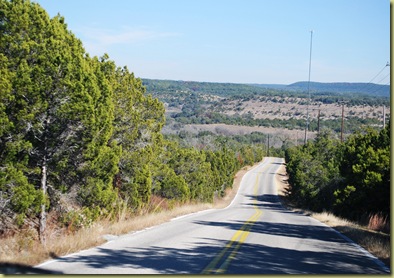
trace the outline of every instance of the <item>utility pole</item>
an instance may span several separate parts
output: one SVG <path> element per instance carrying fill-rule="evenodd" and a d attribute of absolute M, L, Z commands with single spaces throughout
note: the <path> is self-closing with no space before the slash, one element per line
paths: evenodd
<path fill-rule="evenodd" d="M 344 124 L 344 103 L 342 103 L 342 115 L 341 130 L 341 143 L 343 142 L 343 138 Z"/>
<path fill-rule="evenodd" d="M 267 151 L 267 157 L 269 157 L 270 142 L 270 137 L 268 133 L 268 138 Z"/>
<path fill-rule="evenodd" d="M 306 144 L 307 140 L 307 134 L 309 127 L 309 106 L 311 97 L 310 94 L 310 85 L 311 67 L 312 47 L 312 42 L 313 30 L 311 30 L 310 49 L 309 67 L 308 87 L 308 96 L 307 111 L 307 115 L 305 131 L 304 144 Z"/>
<path fill-rule="evenodd" d="M 383 105 L 383 130 L 385 127 L 385 105 Z"/>

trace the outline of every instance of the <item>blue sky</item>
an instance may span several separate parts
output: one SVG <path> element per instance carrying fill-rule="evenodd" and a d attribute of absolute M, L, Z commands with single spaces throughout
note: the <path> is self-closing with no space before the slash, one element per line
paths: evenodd
<path fill-rule="evenodd" d="M 382 70 L 372 83 L 388 84 L 390 67 L 384 67 L 390 59 L 390 0 L 202 0 L 36 0 L 52 17 L 59 13 L 64 16 L 69 29 L 82 41 L 88 54 L 101 56 L 105 52 L 120 66 L 127 66 L 138 77 L 143 78 L 219 82 L 243 83 L 290 84 L 295 82 L 308 80 L 311 30 L 313 30 L 311 81 L 322 82 L 369 82 Z"/>

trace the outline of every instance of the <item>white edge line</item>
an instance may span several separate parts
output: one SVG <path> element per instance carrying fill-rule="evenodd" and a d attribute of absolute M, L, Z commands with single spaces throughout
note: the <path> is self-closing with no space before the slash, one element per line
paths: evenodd
<path fill-rule="evenodd" d="M 369 252 L 361 246 L 343 234 L 336 230 L 332 227 L 328 226 L 327 224 L 320 221 L 315 218 L 314 218 L 310 216 L 306 216 L 308 217 L 314 221 L 319 223 L 333 231 L 342 238 L 365 255 L 374 261 L 377 265 L 381 267 L 384 272 L 391 273 L 390 268 L 389 268 L 380 260 L 375 256 Z"/>
<path fill-rule="evenodd" d="M 380 260 L 375 256 L 369 252 L 361 246 L 343 234 L 331 227 L 330 227 L 324 223 L 322 223 L 334 231 L 340 236 L 347 241 L 356 248 L 370 258 L 378 265 L 382 268 L 382 270 L 388 273 L 391 273 L 390 269 Z"/>
<path fill-rule="evenodd" d="M 170 220 L 170 221 L 174 221 L 188 217 L 198 214 L 215 210 L 223 210 L 227 209 L 232 205 L 239 194 L 239 191 L 241 187 L 242 183 L 243 180 L 246 175 L 247 174 L 251 171 L 260 166 L 267 158 L 266 156 L 263 160 L 253 167 L 247 171 L 241 180 L 240 185 L 236 194 L 230 204 L 224 208 L 218 208 L 220 209 L 214 208 L 212 208 L 188 214 L 175 217 Z"/>

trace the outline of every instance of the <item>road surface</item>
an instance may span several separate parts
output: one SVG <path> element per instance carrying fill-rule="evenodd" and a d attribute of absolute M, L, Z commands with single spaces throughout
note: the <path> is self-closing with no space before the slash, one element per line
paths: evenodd
<path fill-rule="evenodd" d="M 202 274 L 224 273 L 230 274 L 370 274 L 387 273 L 388 269 L 379 261 L 360 247 L 350 242 L 329 227 L 312 218 L 284 209 L 279 202 L 275 181 L 275 174 L 284 161 L 279 158 L 265 158 L 263 162 L 249 171 L 243 178 L 238 192 L 231 205 L 224 209 L 212 209 L 176 218 L 169 222 L 138 232 L 117 237 L 101 246 L 87 250 L 41 264 L 39 268 L 71 274 Z"/>

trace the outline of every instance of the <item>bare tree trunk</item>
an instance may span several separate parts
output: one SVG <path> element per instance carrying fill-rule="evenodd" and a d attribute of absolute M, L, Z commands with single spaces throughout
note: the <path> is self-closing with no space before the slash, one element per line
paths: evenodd
<path fill-rule="evenodd" d="M 39 231 L 40 243 L 45 244 L 46 239 L 45 235 L 46 223 L 46 212 L 45 199 L 47 192 L 47 168 L 46 157 L 44 157 L 43 161 L 41 179 L 41 188 L 43 195 L 44 199 L 42 204 L 41 205 L 41 209 L 39 227 Z"/>

